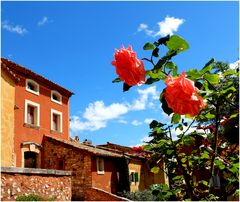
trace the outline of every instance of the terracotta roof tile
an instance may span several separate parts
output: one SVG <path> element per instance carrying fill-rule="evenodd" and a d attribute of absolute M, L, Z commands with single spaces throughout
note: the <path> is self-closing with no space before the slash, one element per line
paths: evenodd
<path fill-rule="evenodd" d="M 91 145 L 86 145 L 78 142 L 67 140 L 65 140 L 58 138 L 53 137 L 48 135 L 44 135 L 45 137 L 53 140 L 56 141 L 63 143 L 78 149 L 83 150 L 95 155 L 100 156 L 116 157 L 119 158 L 123 157 L 123 155 L 113 152 L 104 150 Z"/>
<path fill-rule="evenodd" d="M 48 86 L 51 86 L 49 87 L 54 88 L 64 94 L 69 96 L 69 97 L 74 94 L 74 93 L 68 90 L 53 82 L 34 72 L 20 65 L 13 62 L 2 57 L 1 58 L 1 66 L 5 66 L 15 74 L 20 73 L 26 76 L 30 76 L 32 78 L 36 79 L 36 80 L 41 82 Z"/>

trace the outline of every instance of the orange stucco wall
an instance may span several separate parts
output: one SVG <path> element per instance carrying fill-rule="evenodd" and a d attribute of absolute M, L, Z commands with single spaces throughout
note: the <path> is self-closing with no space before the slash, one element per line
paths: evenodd
<path fill-rule="evenodd" d="M 118 175 L 119 175 L 117 171 L 116 164 L 115 160 L 111 158 L 104 158 L 104 174 L 98 174 L 97 171 L 96 157 L 92 157 L 92 165 L 91 169 L 92 173 L 92 186 L 98 188 L 99 188 L 111 193 L 116 193 L 117 191 Z"/>
<path fill-rule="evenodd" d="M 7 166 L 5 167 L 15 166 L 15 162 L 13 150 L 14 125 L 14 108 L 15 88 L 15 83 L 1 68 L 1 125 L 1 166 Z"/>
<path fill-rule="evenodd" d="M 36 81 L 39 85 L 40 89 L 39 95 L 36 95 L 26 90 L 25 84 L 26 80 L 25 76 L 21 75 L 17 75 L 20 77 L 20 82 L 16 86 L 15 93 L 16 91 L 15 102 L 16 107 L 15 112 L 15 128 L 14 145 L 16 156 L 16 166 L 21 167 L 22 156 L 21 151 L 21 143 L 29 141 L 34 142 L 40 144 L 42 143 L 43 135 L 46 134 L 56 137 L 64 139 L 69 139 L 69 98 L 63 95 L 62 96 L 62 103 L 61 105 L 51 101 L 51 90 L 57 90 Z M 29 128 L 24 125 L 25 109 L 25 101 L 26 99 L 39 104 L 40 106 L 40 128 Z M 62 133 L 51 133 L 51 109 L 54 109 L 58 111 L 62 112 Z"/>

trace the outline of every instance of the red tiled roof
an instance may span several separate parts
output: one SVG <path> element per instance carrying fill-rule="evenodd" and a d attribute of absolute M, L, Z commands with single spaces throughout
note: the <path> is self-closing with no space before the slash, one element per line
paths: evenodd
<path fill-rule="evenodd" d="M 15 73 L 13 73 L 7 65 L 3 63 L 1 63 L 1 70 L 5 71 L 15 82 L 19 82 L 20 79 L 19 79 Z"/>
<path fill-rule="evenodd" d="M 63 143 L 78 149 L 86 151 L 97 156 L 104 156 L 120 158 L 124 156 L 123 155 L 113 152 L 104 150 L 91 145 L 86 145 L 82 143 L 73 141 L 65 140 L 58 138 L 53 137 L 48 135 L 44 135 L 46 138 Z"/>
<path fill-rule="evenodd" d="M 107 144 L 99 145 L 95 146 L 98 148 L 114 152 L 123 154 L 124 155 L 130 157 L 138 158 L 143 159 L 149 158 L 152 153 L 153 152 L 148 151 L 144 151 L 139 153 L 139 152 L 134 151 L 131 147 L 124 146 L 107 142 Z"/>
<path fill-rule="evenodd" d="M 74 94 L 74 93 L 62 87 L 57 84 L 30 70 L 20 65 L 13 62 L 2 57 L 1 58 L 1 65 L 2 67 L 6 66 L 8 69 L 16 74 L 16 73 L 20 73 L 24 75 L 32 78 L 36 80 L 37 81 L 42 82 L 43 84 L 55 89 L 64 94 L 70 97 L 70 96 Z"/>

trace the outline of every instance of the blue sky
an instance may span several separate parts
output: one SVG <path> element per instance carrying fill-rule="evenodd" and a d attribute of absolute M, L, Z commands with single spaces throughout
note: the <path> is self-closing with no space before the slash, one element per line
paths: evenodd
<path fill-rule="evenodd" d="M 239 52 L 239 5 L 237 1 L 228 2 L 216 1 L 210 2 L 206 1 L 202 2 L 170 2 L 157 1 L 147 2 L 59 2 L 24 2 L 1 2 L 1 55 L 38 73 L 75 93 L 70 99 L 71 135 L 78 135 L 80 140 L 91 139 L 94 144 L 103 144 L 107 141 L 128 146 L 140 144 L 150 131 L 148 125 L 151 120 L 167 121 L 170 119 L 162 112 L 158 97 L 164 86 L 163 82 L 152 86 L 133 87 L 129 92 L 122 93 L 122 84 L 112 84 L 112 80 L 116 78 L 115 68 L 111 64 L 115 50 L 123 45 L 126 47 L 131 44 L 133 48 L 137 53 L 138 58 L 148 57 L 150 52 L 141 50 L 145 42 L 153 42 L 166 34 L 177 34 L 187 40 L 190 45 L 190 49 L 174 58 L 174 62 L 178 65 L 180 72 L 192 68 L 201 68 L 211 58 L 232 64 L 238 60 Z M 150 70 L 149 64 L 145 63 L 145 68 Z"/>

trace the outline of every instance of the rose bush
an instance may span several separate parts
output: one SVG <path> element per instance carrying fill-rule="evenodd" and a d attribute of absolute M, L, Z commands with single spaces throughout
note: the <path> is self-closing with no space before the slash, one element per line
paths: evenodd
<path fill-rule="evenodd" d="M 111 62 L 116 68 L 116 72 L 118 75 L 120 80 L 121 80 L 125 83 L 130 86 L 139 85 L 145 83 L 145 79 L 146 75 L 144 67 L 143 62 L 142 60 L 137 59 L 136 53 L 133 51 L 131 46 L 130 45 L 127 49 L 123 47 L 115 52 L 114 56 L 115 60 Z"/>
<path fill-rule="evenodd" d="M 164 94 L 168 105 L 172 110 L 175 113 L 182 115 L 188 114 L 192 116 L 196 116 L 205 105 L 204 104 L 203 99 L 200 95 L 199 97 L 197 90 L 198 90 L 195 86 L 193 81 L 188 79 L 185 77 L 185 73 L 182 73 L 179 77 L 175 78 L 174 78 L 170 75 L 169 74 L 165 83 L 167 87 Z"/>
<path fill-rule="evenodd" d="M 144 50 L 152 50 L 151 57 L 141 59 L 152 64 L 153 68 L 146 71 L 146 82 L 145 75 L 141 70 L 138 76 L 135 69 L 138 69 L 133 61 L 137 60 L 142 70 L 144 65 L 136 59 L 135 52 L 132 59 L 130 52 L 133 50 L 130 48 L 117 51 L 113 63 L 117 67 L 117 72 L 120 78 L 114 80 L 113 83 L 117 82 L 124 81 L 123 90 L 127 91 L 131 88 L 124 82 L 130 78 L 128 84 L 142 84 L 144 80 L 147 86 L 159 81 L 164 81 L 167 87 L 163 89 L 159 97 L 164 112 L 171 117 L 171 123 L 162 123 L 154 120 L 149 124 L 151 131 L 148 136 L 152 138 L 147 144 L 142 146 L 145 151 L 152 151 L 150 162 L 152 167 L 151 170 L 154 174 L 163 171 L 168 175 L 170 186 L 165 189 L 167 195 L 163 194 L 162 185 L 158 186 L 152 192 L 159 200 L 202 200 L 206 201 L 223 200 L 239 200 L 239 66 L 234 69 L 229 67 L 227 63 L 216 62 L 212 59 L 208 61 L 202 69 L 191 69 L 180 75 L 178 73 L 178 68 L 172 60 L 173 57 L 189 48 L 188 42 L 176 35 L 162 37 L 153 43 L 147 42 L 143 47 Z M 160 45 L 166 46 L 167 50 L 165 55 L 160 56 Z M 164 168 L 159 166 L 159 161 L 164 161 L 165 165 Z M 181 131 L 177 136 L 173 137 L 175 131 Z M 220 184 L 216 183 L 216 179 L 220 179 Z M 139 156 L 143 153 L 139 151 Z M 155 61 L 157 57 L 161 58 Z"/>

